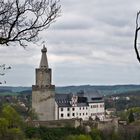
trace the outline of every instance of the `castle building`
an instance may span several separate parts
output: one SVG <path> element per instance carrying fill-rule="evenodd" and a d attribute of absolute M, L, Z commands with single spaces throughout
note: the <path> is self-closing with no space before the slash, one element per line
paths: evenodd
<path fill-rule="evenodd" d="M 51 78 L 52 78 L 51 74 L 51 70 L 48 66 L 48 62 L 46 54 L 47 50 L 44 45 L 42 51 L 42 55 L 39 68 L 36 69 L 36 84 L 32 86 L 32 107 L 38 115 L 38 119 L 41 121 L 55 120 L 72 119 L 77 118 L 85 120 L 93 119 L 93 120 L 97 118 L 101 120 L 104 120 L 105 116 L 104 101 L 103 97 L 96 91 L 94 93 L 92 92 L 81 92 L 74 94 L 71 93 L 67 94 L 55 93 L 55 86 L 51 84 Z"/>
<path fill-rule="evenodd" d="M 69 119 L 78 118 L 83 120 L 87 120 L 91 119 L 95 120 L 96 118 L 102 121 L 103 121 L 105 117 L 104 102 L 103 98 L 96 90 L 93 94 L 93 92 L 87 92 L 85 93 L 83 92 L 75 94 L 56 94 L 55 96 L 56 106 L 56 113 L 59 115 L 56 115 L 56 116 L 58 120 L 63 119 Z"/>

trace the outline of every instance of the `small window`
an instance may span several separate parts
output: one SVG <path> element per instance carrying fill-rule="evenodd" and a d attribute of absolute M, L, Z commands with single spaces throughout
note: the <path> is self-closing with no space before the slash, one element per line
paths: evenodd
<path fill-rule="evenodd" d="M 63 111 L 63 108 L 61 108 L 61 111 Z"/>
<path fill-rule="evenodd" d="M 67 113 L 67 117 L 71 116 L 69 115 L 71 114 Z"/>
<path fill-rule="evenodd" d="M 67 111 L 70 111 L 70 108 L 67 108 Z"/>
<path fill-rule="evenodd" d="M 79 109 L 81 110 L 81 106 Z"/>
<path fill-rule="evenodd" d="M 81 116 L 81 113 L 78 114 Z"/>
<path fill-rule="evenodd" d="M 75 113 L 72 113 L 72 116 L 75 116 Z"/>
<path fill-rule="evenodd" d="M 93 108 L 97 108 L 97 105 L 93 105 Z"/>
<path fill-rule="evenodd" d="M 83 109 L 84 111 L 84 106 Z"/>
<path fill-rule="evenodd" d="M 61 115 L 62 118 L 64 116 L 62 112 Z"/>
<path fill-rule="evenodd" d="M 86 109 L 88 109 L 87 106 Z"/>
<path fill-rule="evenodd" d="M 88 113 L 85 114 L 88 115 Z"/>
<path fill-rule="evenodd" d="M 72 108 L 73 112 L 75 109 L 76 108 Z"/>
<path fill-rule="evenodd" d="M 83 115 L 84 117 L 84 112 Z"/>

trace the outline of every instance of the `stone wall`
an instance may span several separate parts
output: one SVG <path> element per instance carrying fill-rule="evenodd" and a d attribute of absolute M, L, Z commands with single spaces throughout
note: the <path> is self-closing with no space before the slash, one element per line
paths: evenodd
<path fill-rule="evenodd" d="M 27 122 L 29 126 L 39 127 L 40 126 L 44 126 L 50 128 L 56 128 L 60 127 L 58 128 L 65 127 L 72 127 L 76 128 L 80 126 L 81 124 L 81 120 L 76 119 L 73 119 L 69 120 L 60 120 L 46 121 L 29 121 Z"/>

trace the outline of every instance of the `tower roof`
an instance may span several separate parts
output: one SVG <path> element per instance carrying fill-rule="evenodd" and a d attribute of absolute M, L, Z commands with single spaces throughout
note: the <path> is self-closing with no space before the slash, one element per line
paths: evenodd
<path fill-rule="evenodd" d="M 47 51 L 47 49 L 44 44 L 42 51 L 41 49 L 42 54 L 39 68 L 48 68 L 48 62 L 46 53 Z"/>

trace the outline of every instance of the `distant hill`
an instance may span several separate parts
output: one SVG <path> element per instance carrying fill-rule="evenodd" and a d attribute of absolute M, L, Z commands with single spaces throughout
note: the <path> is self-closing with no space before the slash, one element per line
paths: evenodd
<path fill-rule="evenodd" d="M 11 90 L 5 89 L 0 89 L 0 93 L 9 92 L 13 92 Z"/>
<path fill-rule="evenodd" d="M 84 86 L 74 86 L 60 87 L 56 87 L 56 92 L 61 93 L 70 93 L 70 92 L 74 93 L 78 92 L 82 90 L 86 92 L 89 91 L 89 92 L 93 92 L 97 91 L 101 94 L 103 95 L 107 95 L 120 94 L 130 92 L 136 92 L 137 90 L 137 94 L 139 90 L 140 92 L 140 85 L 116 85 L 112 86 L 108 85 L 107 86 L 101 85 L 102 86 L 98 85 L 100 86 L 83 85 Z"/>
<path fill-rule="evenodd" d="M 136 90 L 138 91 L 129 91 L 117 94 L 113 94 L 114 97 L 118 96 L 120 97 L 123 96 L 121 97 L 134 96 L 139 96 L 140 98 L 140 90 Z"/>
<path fill-rule="evenodd" d="M 130 93 L 140 94 L 140 85 L 116 85 L 112 86 L 108 85 L 104 86 L 105 85 L 98 86 L 86 85 L 83 85 L 79 86 L 70 86 L 60 87 L 56 87 L 56 93 L 75 93 L 81 91 L 81 90 L 87 92 L 93 92 L 98 91 L 100 94 L 105 95 L 123 94 L 125 94 L 129 92 Z M 27 95 L 27 93 L 31 94 L 31 87 L 14 87 L 0 86 L 0 94 L 4 92 L 11 92 L 11 94 L 14 93 L 20 93 L 22 94 L 26 93 Z"/>
<path fill-rule="evenodd" d="M 18 87 L 4 86 L 0 86 L 0 93 L 3 89 L 3 92 L 5 90 L 6 91 L 7 90 L 13 92 L 21 92 L 27 90 L 31 90 L 31 87 Z"/>

